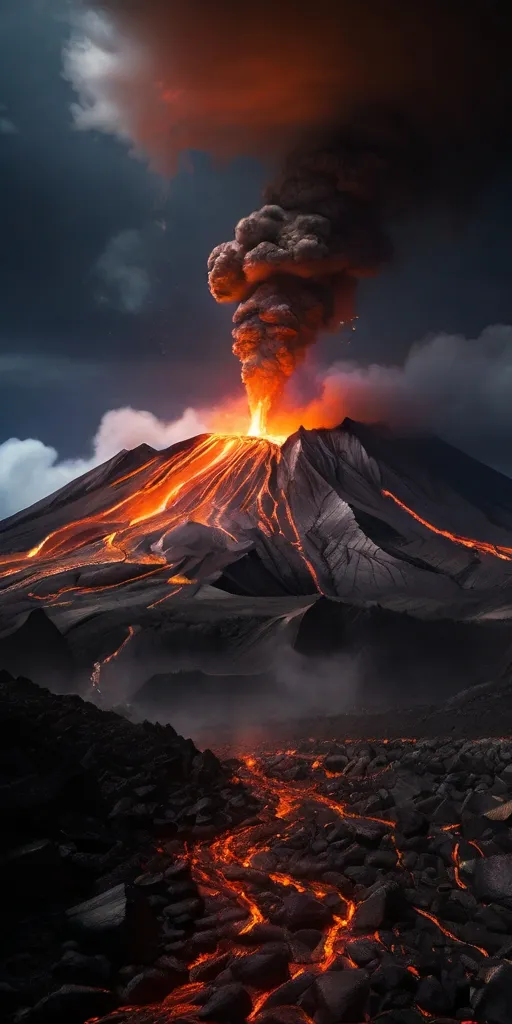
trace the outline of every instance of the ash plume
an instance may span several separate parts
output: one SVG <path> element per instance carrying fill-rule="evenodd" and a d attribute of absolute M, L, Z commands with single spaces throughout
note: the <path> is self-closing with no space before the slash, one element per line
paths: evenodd
<path fill-rule="evenodd" d="M 503 0 L 433 0 L 427 5 L 396 0 L 318 0 L 313 4 L 297 4 L 295 0 L 262 0 L 254 5 L 222 0 L 210 5 L 198 0 L 91 0 L 66 50 L 64 71 L 79 96 L 73 110 L 76 126 L 110 132 L 132 143 L 161 173 L 173 173 L 181 154 L 198 149 L 223 158 L 247 153 L 283 164 L 277 183 L 267 191 L 262 208 L 239 221 L 234 240 L 215 247 L 209 262 L 209 285 L 217 301 L 239 303 L 234 319 L 234 352 L 240 357 L 251 404 L 277 405 L 286 381 L 320 330 L 334 328 L 354 315 L 357 279 L 376 270 L 392 255 L 388 231 L 396 219 L 432 201 L 460 209 L 509 150 L 512 89 L 510 70 L 511 18 Z"/>
<path fill-rule="evenodd" d="M 336 329 L 355 316 L 355 294 L 357 278 L 373 274 L 391 254 L 391 242 L 383 226 L 382 205 L 392 197 L 407 161 L 403 159 L 401 133 L 376 145 L 372 133 L 365 132 L 368 118 L 362 117 L 343 136 L 325 147 L 289 156 L 279 181 L 268 188 L 264 207 L 238 222 L 233 242 L 222 243 L 213 250 L 208 263 L 210 290 L 218 302 L 240 302 L 234 316 L 233 350 L 242 362 L 242 377 L 247 391 L 252 414 L 261 406 L 266 414 L 277 406 L 287 381 L 321 330 Z"/>

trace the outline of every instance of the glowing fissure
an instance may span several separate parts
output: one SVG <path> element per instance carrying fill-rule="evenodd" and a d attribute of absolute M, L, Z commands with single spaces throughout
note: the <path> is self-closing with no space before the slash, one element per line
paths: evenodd
<path fill-rule="evenodd" d="M 258 925 L 268 923 L 268 919 L 258 903 L 258 895 L 250 881 L 234 880 L 230 872 L 233 867 L 251 869 L 253 858 L 272 849 L 270 840 L 292 838 L 294 829 L 306 816 L 304 805 L 330 808 L 336 816 L 360 820 L 360 815 L 350 812 L 346 806 L 319 791 L 317 780 L 289 782 L 267 776 L 264 761 L 255 756 L 244 756 L 237 781 L 245 781 L 262 803 L 255 823 L 242 826 L 214 840 L 199 841 L 188 852 L 193 874 L 201 892 L 206 895 L 232 894 L 247 913 L 247 919 L 234 928 L 234 934 L 229 940 L 221 939 L 216 949 L 199 955 L 188 965 L 189 969 L 207 963 L 227 951 L 234 957 L 243 956 L 259 947 L 237 942 L 237 935 L 245 936 Z M 343 907 L 333 914 L 332 922 L 325 930 L 321 944 L 312 952 L 312 962 L 305 966 L 301 963 L 290 962 L 290 979 L 298 978 L 306 970 L 317 975 L 329 970 L 340 956 L 351 967 L 358 967 L 346 950 L 346 942 L 361 932 L 351 932 L 351 923 L 357 909 L 357 901 L 348 899 L 333 884 L 306 879 L 296 879 L 290 873 L 269 872 L 270 883 L 285 890 L 312 894 L 319 900 L 330 894 L 336 894 Z M 197 1005 L 192 999 L 205 986 L 188 984 L 173 992 L 163 1005 L 175 1017 L 178 1013 L 187 1015 L 197 1013 Z M 433 913 L 414 906 L 413 911 L 425 918 L 447 939 L 455 944 L 472 946 L 450 931 Z M 251 989 L 253 1008 L 247 1020 L 255 1020 L 274 990 Z M 400 930 L 396 926 L 393 930 L 397 940 L 390 948 L 392 953 L 399 948 L 406 957 L 405 949 L 400 943 Z M 401 854 L 392 836 L 397 856 L 397 869 L 405 870 Z M 418 979 L 421 975 L 417 968 L 409 963 L 406 969 Z M 383 944 L 378 931 L 366 937 Z M 298 1020 L 309 1022 L 307 1015 L 301 1010 Z M 453 852 L 454 864 L 458 857 L 458 843 Z M 474 946 L 485 957 L 489 956 L 485 949 Z M 389 826 L 393 824 L 384 819 L 372 818 Z M 296 751 L 287 751 L 289 757 Z"/>
<path fill-rule="evenodd" d="M 512 547 L 508 547 L 465 537 L 440 528 L 431 523 L 422 517 L 390 491 L 382 488 L 381 493 L 383 497 L 391 499 L 395 504 L 413 518 L 419 523 L 430 531 L 449 540 L 454 543 L 479 552 L 479 553 L 491 555 L 505 561 L 512 561 Z"/>
<path fill-rule="evenodd" d="M 0 584 L 4 592 L 29 587 L 28 596 L 35 601 L 50 603 L 69 593 L 75 598 L 136 583 L 172 568 L 154 541 L 147 551 L 152 536 L 158 540 L 177 527 L 190 521 L 221 530 L 231 542 L 239 539 L 229 528 L 230 508 L 237 518 L 245 515 L 269 537 L 281 535 L 296 551 L 318 588 L 319 584 L 314 568 L 305 555 L 286 495 L 275 486 L 275 474 L 282 457 L 279 445 L 267 438 L 238 435 L 206 435 L 198 438 L 187 447 L 166 457 L 155 457 L 131 473 L 125 474 L 110 485 L 113 493 L 124 483 L 136 480 L 136 489 L 116 498 L 108 507 L 55 529 L 29 550 L 0 557 Z M 37 584 L 49 577 L 91 566 L 120 562 L 141 567 L 148 565 L 147 570 L 123 581 L 88 587 L 68 584 L 47 594 L 35 591 Z M 176 571 L 166 579 L 170 588 L 195 583 L 176 567 Z M 152 603 L 153 608 L 179 591 L 171 588 L 168 594 Z"/>
<path fill-rule="evenodd" d="M 277 482 L 282 455 L 279 439 L 238 434 L 213 434 L 200 436 L 177 451 L 153 457 L 142 466 L 113 480 L 111 484 L 112 502 L 99 510 L 56 528 L 28 550 L 0 556 L 0 588 L 6 593 L 25 590 L 29 600 L 50 604 L 68 593 L 76 600 L 106 590 L 124 587 L 152 577 L 158 582 L 158 573 L 167 570 L 168 593 L 153 600 L 147 607 L 155 608 L 194 582 L 181 571 L 182 566 L 168 562 L 162 546 L 166 534 L 189 521 L 218 529 L 234 544 L 240 539 L 237 525 L 241 519 L 258 528 L 267 538 L 280 537 L 294 550 L 318 593 L 322 593 L 322 585 L 314 565 L 304 549 L 288 495 Z M 69 583 L 46 594 L 36 587 L 48 578 L 90 567 L 120 564 L 137 566 L 137 572 L 123 580 L 90 586 Z M 457 544 L 511 562 L 512 548 L 459 536 L 428 522 L 387 489 L 382 494 L 428 530 Z M 256 431 L 265 428 L 264 409 L 261 404 L 252 425 Z M 128 494 L 118 490 L 127 485 Z"/>
<path fill-rule="evenodd" d="M 119 656 L 122 651 L 135 634 L 136 630 L 131 624 L 128 628 L 128 634 L 114 651 L 103 659 L 94 663 L 93 670 L 91 676 L 91 682 L 94 688 L 99 689 L 101 672 L 104 666 L 108 664 Z"/>

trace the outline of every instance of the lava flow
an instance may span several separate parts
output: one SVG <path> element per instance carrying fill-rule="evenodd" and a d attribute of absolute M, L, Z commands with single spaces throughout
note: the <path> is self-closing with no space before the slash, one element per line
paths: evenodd
<path fill-rule="evenodd" d="M 406 988 L 410 993 L 429 967 L 417 967 L 410 950 L 410 937 L 417 929 L 418 918 L 425 920 L 425 939 L 433 928 L 437 933 L 435 942 L 448 959 L 465 947 L 487 959 L 487 950 L 464 942 L 433 913 L 405 901 L 397 924 L 382 919 L 382 931 L 358 912 L 368 895 L 363 886 L 351 885 L 347 877 L 318 863 L 319 843 L 309 849 L 312 835 L 329 834 L 341 828 L 346 841 L 337 844 L 349 855 L 356 835 L 372 849 L 377 841 L 396 853 L 395 892 L 415 884 L 396 845 L 393 820 L 356 814 L 346 803 L 329 795 L 332 785 L 321 768 L 321 759 L 294 751 L 238 758 L 236 782 L 244 781 L 259 802 L 258 816 L 223 834 L 220 838 L 199 840 L 186 853 L 211 930 L 213 920 L 225 921 L 213 943 L 209 942 L 214 932 L 199 933 L 198 953 L 188 963 L 189 981 L 172 992 L 160 1006 L 152 1008 L 151 1022 L 196 1018 L 214 991 L 210 983 L 228 985 L 240 977 L 248 990 L 253 1009 L 244 1013 L 247 1021 L 264 1020 L 265 1013 L 279 1006 L 280 1020 L 295 1024 L 310 1021 L 311 1006 L 301 995 L 328 971 L 348 971 L 361 966 L 358 957 L 374 947 L 416 979 Z M 288 946 L 288 962 L 265 981 L 265 956 L 269 962 Z M 244 974 L 251 954 L 261 953 L 256 977 Z M 411 996 L 415 1009 L 423 1016 L 430 1016 Z M 316 924 L 307 924 L 307 915 L 316 915 Z M 453 853 L 457 873 L 458 844 Z M 272 773 L 276 764 L 282 768 L 278 776 Z M 314 948 L 305 944 L 312 936 Z"/>
<path fill-rule="evenodd" d="M 171 531 L 189 521 L 220 530 L 231 543 L 239 539 L 230 527 L 231 519 L 246 521 L 268 537 L 279 535 L 293 546 L 313 576 L 314 572 L 303 555 L 298 533 L 286 496 L 277 483 L 277 471 L 281 458 L 281 449 L 275 441 L 261 437 L 213 434 L 201 436 L 174 448 L 170 453 L 157 454 L 142 466 L 114 480 L 110 485 L 112 500 L 105 506 L 53 530 L 29 550 L 4 555 L 0 560 L 0 583 L 4 592 L 28 588 L 30 599 L 51 601 L 71 592 L 76 598 L 105 588 L 70 585 L 48 592 L 33 589 L 46 578 L 90 566 L 122 563 L 139 567 L 138 574 L 106 586 L 114 588 L 142 578 L 167 572 L 170 588 L 193 582 L 165 557 L 165 537 Z M 88 503 L 93 506 L 94 494 Z"/>
<path fill-rule="evenodd" d="M 422 525 L 435 534 L 443 537 L 454 543 L 479 552 L 479 553 L 491 555 L 502 560 L 508 561 L 512 561 L 512 547 L 497 545 L 455 534 L 445 529 L 440 528 L 434 525 L 422 517 L 390 491 L 383 489 L 381 492 L 383 497 L 391 499 L 395 504 Z"/>
<path fill-rule="evenodd" d="M 250 434 L 204 434 L 174 446 L 166 452 L 155 453 L 141 465 L 126 471 L 126 460 L 121 457 L 118 477 L 112 474 L 108 484 L 96 486 L 94 480 L 83 491 L 71 485 L 69 502 L 51 504 L 33 520 L 36 527 L 46 521 L 55 526 L 44 536 L 33 535 L 32 546 L 24 550 L 15 548 L 0 557 L 0 591 L 3 597 L 18 596 L 28 609 L 35 601 L 51 607 L 77 602 L 101 591 L 125 588 L 144 579 L 155 595 L 148 598 L 147 607 L 153 609 L 193 584 L 201 583 L 201 572 L 188 574 L 183 534 L 173 532 L 190 523 L 217 530 L 228 555 L 232 548 L 238 558 L 239 544 L 250 544 L 257 530 L 261 537 L 288 548 L 286 557 L 297 582 L 296 594 L 322 593 L 325 586 L 302 541 L 303 529 L 291 510 L 295 492 L 290 483 L 294 462 L 280 445 L 284 438 L 259 436 L 266 426 L 266 407 L 260 401 L 251 423 Z M 430 532 L 484 555 L 512 562 L 512 548 L 462 536 L 430 523 L 387 489 L 380 493 Z M 92 583 L 81 579 L 80 572 L 95 567 L 104 573 Z M 16 537 L 25 538 L 23 519 L 20 526 L 10 526 Z"/>

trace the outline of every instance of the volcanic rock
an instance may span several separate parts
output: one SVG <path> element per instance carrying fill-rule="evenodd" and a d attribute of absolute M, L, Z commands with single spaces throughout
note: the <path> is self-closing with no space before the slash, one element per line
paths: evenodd
<path fill-rule="evenodd" d="M 372 932 L 381 927 L 389 916 L 391 911 L 398 901 L 397 886 L 387 885 L 378 888 L 365 900 L 358 905 L 352 920 L 352 927 L 355 932 Z"/>
<path fill-rule="evenodd" d="M 322 928 L 332 920 L 332 913 L 324 904 L 307 893 L 296 893 L 285 898 L 283 902 L 283 924 L 292 931 L 296 931 L 306 928 Z"/>
<path fill-rule="evenodd" d="M 415 1000 L 420 1008 L 425 1011 L 432 1014 L 447 1014 L 453 1007 L 453 1000 L 449 993 L 435 976 L 428 976 L 421 979 L 418 984 L 415 996 Z"/>
<path fill-rule="evenodd" d="M 509 567 L 512 524 L 512 486 L 509 480 L 435 438 L 405 437 L 382 426 L 368 426 L 346 419 L 338 429 L 297 431 L 279 448 L 264 439 L 200 435 L 160 453 L 144 447 L 118 456 L 1 524 L 0 552 L 13 560 L 12 570 L 0 580 L 2 621 L 13 637 L 36 606 L 45 611 L 84 673 L 103 662 L 103 684 L 113 704 L 130 698 L 146 680 L 135 675 L 152 654 L 177 670 L 264 672 L 275 658 L 276 648 L 296 640 L 301 620 L 313 610 L 320 593 L 338 603 L 337 622 L 350 625 L 358 608 L 378 643 L 390 618 L 397 637 L 422 635 L 426 652 L 437 648 L 428 637 L 443 636 L 442 654 L 454 649 L 475 678 L 483 667 L 494 677 L 507 666 L 508 641 L 504 633 L 496 643 L 483 643 L 482 636 L 510 618 Z M 153 492 L 156 480 L 171 480 L 187 460 L 191 472 L 180 479 L 180 493 L 163 522 L 158 499 L 148 513 L 127 558 L 122 543 L 116 564 L 107 538 L 125 529 L 115 510 L 122 506 L 127 511 Z M 130 638 L 133 672 L 118 683 L 106 660 Z M 168 566 L 179 566 L 176 587 L 170 592 L 167 574 L 148 571 L 148 557 L 157 545 Z M 65 560 L 44 546 L 45 537 L 68 529 Z M 89 520 L 90 543 L 74 528 L 80 559 L 73 550 L 73 524 Z M 65 588 L 69 602 L 56 603 L 51 594 Z M 478 622 L 478 642 L 462 627 Z M 368 769 L 367 753 L 361 754 L 356 774 Z M 207 508 L 202 505 L 208 486 L 214 496 Z M 427 626 L 407 628 L 407 617 Z M 116 666 L 126 665 L 124 649 L 116 659 Z M 276 510 L 269 519 L 260 512 L 268 506 Z M 36 551 L 28 567 L 25 552 Z M 193 520 L 200 505 L 202 520 Z"/>
<path fill-rule="evenodd" d="M 472 1006 L 477 1021 L 487 1024 L 508 1024 L 512 1018 L 512 963 L 506 962 L 492 968 L 486 973 L 485 987 L 475 990 Z"/>
<path fill-rule="evenodd" d="M 492 856 L 477 860 L 475 863 L 473 879 L 473 887 L 476 895 L 483 900 L 496 901 L 512 909 L 512 853 Z"/>
<path fill-rule="evenodd" d="M 68 909 L 67 915 L 71 931 L 87 946 L 120 956 L 130 961 L 141 962 L 151 961 L 154 957 L 158 932 L 156 922 L 148 904 L 136 888 L 122 884 L 83 903 Z"/>
<path fill-rule="evenodd" d="M 157 969 L 148 969 L 133 976 L 121 993 L 121 1003 L 127 1005 L 131 1004 L 142 1005 L 162 1001 L 183 979 L 183 974 L 177 979 L 172 973 Z"/>
<path fill-rule="evenodd" d="M 112 970 L 109 960 L 103 955 L 86 956 L 75 950 L 67 950 L 63 955 L 61 959 L 52 970 L 53 975 L 57 978 L 76 984 L 90 986 L 97 986 L 106 985 L 110 978 Z"/>
<path fill-rule="evenodd" d="M 111 992 L 105 989 L 78 985 L 67 984 L 45 997 L 32 1008 L 22 1020 L 28 1024 L 81 1024 L 90 1017 L 99 1017 L 113 1010 L 118 1003 L 117 997 Z"/>
<path fill-rule="evenodd" d="M 198 1014 L 199 1020 L 226 1022 L 234 1024 L 245 1020 L 251 1011 L 252 1003 L 250 996 L 246 989 L 238 982 L 220 987 L 211 997 L 201 1009 Z"/>
<path fill-rule="evenodd" d="M 319 1004 L 319 1019 L 322 1024 L 337 1024 L 335 1022 L 356 1021 L 363 1019 L 369 992 L 369 978 L 367 972 L 359 969 L 354 969 L 347 971 L 333 971 L 318 977 L 313 984 Z"/>
<path fill-rule="evenodd" d="M 272 1007 L 285 1006 L 295 1006 L 300 998 L 312 985 L 315 979 L 315 974 L 304 970 L 303 973 L 279 986 L 272 992 L 262 1006 L 260 1011 L 263 1013 Z"/>
<path fill-rule="evenodd" d="M 236 979 L 247 985 L 263 989 L 270 989 L 282 984 L 289 978 L 288 963 L 288 956 L 279 951 L 273 952 L 266 952 L 262 951 L 237 959 L 231 966 L 232 973 Z"/>

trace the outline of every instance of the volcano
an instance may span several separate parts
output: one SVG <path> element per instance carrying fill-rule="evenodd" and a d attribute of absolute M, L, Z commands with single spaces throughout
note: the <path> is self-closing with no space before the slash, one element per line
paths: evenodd
<path fill-rule="evenodd" d="M 29 623 L 44 616 L 49 629 L 36 632 L 62 637 L 76 667 L 97 683 L 111 662 L 129 657 L 131 665 L 155 665 L 175 671 L 196 669 L 207 673 L 254 674 L 266 669 L 283 643 L 294 643 L 317 602 L 348 608 L 428 622 L 498 623 L 504 628 L 512 615 L 512 481 L 433 437 L 406 437 L 381 426 L 368 426 L 347 419 L 336 429 L 299 430 L 280 445 L 266 439 L 233 435 L 201 435 L 158 452 L 144 445 L 115 457 L 36 504 L 0 523 L 0 653 L 16 650 L 15 635 L 23 636 L 23 651 L 31 646 Z"/>

